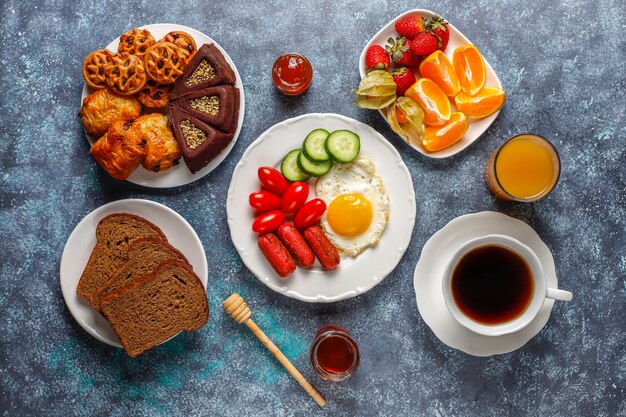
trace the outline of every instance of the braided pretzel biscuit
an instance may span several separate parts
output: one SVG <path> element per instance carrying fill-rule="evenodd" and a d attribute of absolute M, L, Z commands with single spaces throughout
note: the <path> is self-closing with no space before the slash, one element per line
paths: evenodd
<path fill-rule="evenodd" d="M 135 28 L 120 36 L 118 48 L 118 53 L 126 52 L 135 55 L 143 59 L 144 56 L 148 48 L 156 42 L 154 38 L 147 29 L 141 29 Z"/>
<path fill-rule="evenodd" d="M 183 49 L 172 43 L 168 42 L 157 42 L 149 48 L 144 58 L 144 63 L 146 71 L 149 77 L 160 84 L 173 84 L 179 76 L 182 75 L 187 63 L 187 58 Z"/>
<path fill-rule="evenodd" d="M 108 49 L 102 49 L 91 52 L 85 59 L 82 67 L 82 71 L 85 81 L 89 87 L 96 89 L 105 88 L 107 85 L 104 68 L 110 61 L 113 55 Z"/>
<path fill-rule="evenodd" d="M 172 85 L 160 85 L 149 78 L 144 87 L 137 93 L 136 97 L 145 107 L 155 109 L 164 108 L 169 101 L 170 93 L 172 89 Z"/>
<path fill-rule="evenodd" d="M 196 44 L 192 36 L 185 32 L 181 31 L 173 31 L 164 36 L 161 41 L 169 42 L 173 43 L 178 46 L 184 51 L 188 61 L 191 59 L 197 50 Z"/>
<path fill-rule="evenodd" d="M 124 52 L 115 55 L 111 58 L 111 62 L 105 67 L 105 71 L 107 83 L 111 89 L 120 94 L 125 95 L 131 95 L 142 89 L 147 80 L 147 75 L 142 60 L 136 56 Z"/>

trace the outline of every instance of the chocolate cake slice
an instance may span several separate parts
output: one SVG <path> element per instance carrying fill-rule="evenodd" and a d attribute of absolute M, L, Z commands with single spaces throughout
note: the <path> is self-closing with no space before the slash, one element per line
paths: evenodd
<path fill-rule="evenodd" d="M 216 128 L 228 133 L 233 133 L 237 128 L 239 113 L 239 90 L 233 86 L 225 85 L 223 86 L 209 87 L 204 89 L 192 92 L 187 95 L 172 102 L 171 105 L 196 118 Z"/>
<path fill-rule="evenodd" d="M 168 116 L 170 120 L 174 134 L 181 148 L 184 160 L 189 170 L 194 173 L 206 166 L 211 161 L 215 158 L 227 147 L 234 137 L 234 133 L 226 133 L 219 130 L 184 112 L 178 108 L 168 104 Z"/>
<path fill-rule="evenodd" d="M 226 61 L 224 57 L 214 44 L 204 44 L 196 53 L 185 69 L 183 73 L 175 82 L 170 97 L 173 100 L 195 91 L 209 87 L 219 85 L 234 85 L 236 80 L 235 73 Z"/>

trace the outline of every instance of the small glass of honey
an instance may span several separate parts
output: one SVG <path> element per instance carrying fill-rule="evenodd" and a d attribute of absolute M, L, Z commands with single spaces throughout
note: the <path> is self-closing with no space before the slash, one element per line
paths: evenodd
<path fill-rule="evenodd" d="M 341 381 L 351 376 L 358 368 L 360 359 L 358 345 L 345 328 L 329 324 L 324 326 L 318 330 L 312 345 L 310 353 L 311 362 L 313 367 L 319 375 L 328 380 L 335 381 Z"/>
<path fill-rule="evenodd" d="M 535 134 L 521 134 L 511 138 L 493 152 L 488 159 L 485 166 L 485 180 L 490 190 L 495 196 L 509 201 L 528 202 L 537 201 L 550 193 L 558 181 L 560 174 L 560 159 L 556 149 L 547 139 Z"/>
<path fill-rule="evenodd" d="M 272 71 L 272 77 L 275 87 L 281 92 L 287 95 L 299 95 L 304 93 L 309 87 L 312 81 L 313 71 L 311 64 L 307 58 L 297 53 L 288 53 L 278 57 L 273 66 Z"/>

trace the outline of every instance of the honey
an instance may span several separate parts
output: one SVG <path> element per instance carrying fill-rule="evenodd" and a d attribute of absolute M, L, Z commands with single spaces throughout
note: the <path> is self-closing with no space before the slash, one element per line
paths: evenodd
<path fill-rule="evenodd" d="M 318 330 L 311 348 L 311 363 L 320 376 L 331 381 L 340 381 L 345 379 L 352 375 L 358 367 L 360 358 L 358 346 L 347 330 L 337 326 L 331 325 L 327 325 Z"/>
<path fill-rule="evenodd" d="M 272 71 L 272 77 L 275 87 L 281 92 L 287 95 L 299 95 L 304 93 L 309 87 L 311 83 L 313 75 L 313 70 L 311 65 L 307 58 L 299 54 L 293 53 L 289 53 L 280 56 L 274 63 Z"/>
<path fill-rule="evenodd" d="M 557 151 L 550 142 L 540 136 L 528 134 L 524 134 L 513 137 L 493 153 L 488 160 L 485 169 L 486 181 L 490 189 L 496 196 L 507 200 L 518 201 L 535 201 L 545 196 L 553 189 L 557 182 L 560 174 L 560 162 Z"/>

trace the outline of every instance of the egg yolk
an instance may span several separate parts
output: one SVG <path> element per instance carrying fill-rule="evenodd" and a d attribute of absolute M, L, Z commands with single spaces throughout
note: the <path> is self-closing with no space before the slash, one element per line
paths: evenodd
<path fill-rule="evenodd" d="M 338 195 L 330 204 L 327 211 L 327 216 L 328 222 L 333 231 L 342 236 L 347 237 L 351 237 L 359 235 L 366 231 L 370 225 L 372 220 L 372 208 L 371 204 L 363 195 L 356 193 Z"/>

